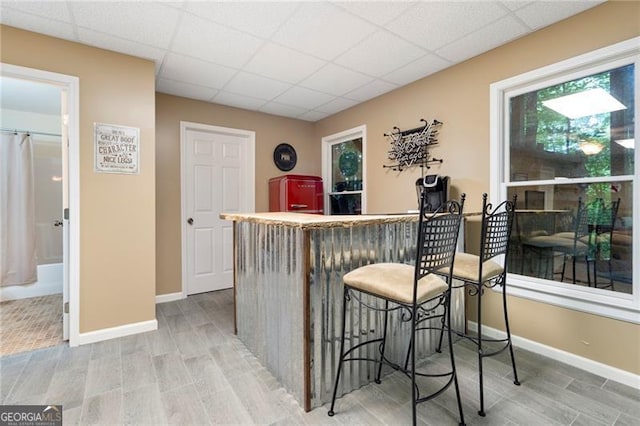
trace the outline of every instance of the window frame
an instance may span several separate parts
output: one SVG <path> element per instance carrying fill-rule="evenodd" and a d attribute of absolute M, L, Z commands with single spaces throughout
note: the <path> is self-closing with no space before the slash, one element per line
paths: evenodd
<path fill-rule="evenodd" d="M 490 192 L 493 203 L 506 198 L 508 186 L 558 184 L 558 182 L 546 180 L 518 182 L 510 182 L 509 177 L 509 99 L 515 96 L 628 64 L 634 64 L 634 99 L 635 103 L 634 118 L 634 133 L 636 142 L 640 135 L 640 37 L 635 37 L 600 49 L 543 67 L 494 83 L 490 84 Z M 572 284 L 551 281 L 509 273 L 507 277 L 507 293 L 511 295 L 571 309 L 634 323 L 640 324 L 640 227 L 640 208 L 634 208 L 632 222 L 634 231 L 632 242 L 633 254 L 632 259 L 633 269 L 632 294 L 627 294 L 586 287 L 578 287 Z M 634 206 L 640 205 L 640 144 L 636 144 L 634 151 L 634 175 L 576 179 L 571 179 L 570 183 L 606 181 L 631 181 L 633 185 L 633 195 Z"/>
<path fill-rule="evenodd" d="M 329 190 L 332 188 L 332 172 L 331 167 L 332 163 L 331 156 L 331 146 L 337 144 L 360 138 L 362 139 L 362 189 L 355 191 L 344 191 L 339 194 L 360 194 L 361 198 L 361 214 L 366 214 L 367 210 L 366 195 L 366 176 L 367 138 L 366 125 L 361 125 L 356 127 L 324 137 L 322 139 L 322 175 L 324 186 L 324 209 L 325 215 L 330 215 L 331 208 L 330 195 L 336 193 Z"/>

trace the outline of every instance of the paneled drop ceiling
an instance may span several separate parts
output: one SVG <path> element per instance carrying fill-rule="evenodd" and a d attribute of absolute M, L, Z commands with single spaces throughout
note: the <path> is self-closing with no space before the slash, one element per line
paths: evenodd
<path fill-rule="evenodd" d="M 6 1 L 0 2 L 0 23 L 7 25 L 155 61 L 157 91 L 209 102 L 311 121 L 316 121 L 446 68 L 599 4 L 604 1 L 433 1 L 301 2 L 121 1 Z"/>

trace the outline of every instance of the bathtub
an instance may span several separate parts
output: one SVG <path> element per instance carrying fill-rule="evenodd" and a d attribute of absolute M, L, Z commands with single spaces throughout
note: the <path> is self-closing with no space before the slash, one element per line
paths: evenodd
<path fill-rule="evenodd" d="M 63 291 L 63 263 L 52 264 L 38 265 L 37 274 L 38 272 L 38 281 L 34 283 L 25 285 L 0 287 L 0 300 L 4 301 L 20 299 L 62 293 Z"/>

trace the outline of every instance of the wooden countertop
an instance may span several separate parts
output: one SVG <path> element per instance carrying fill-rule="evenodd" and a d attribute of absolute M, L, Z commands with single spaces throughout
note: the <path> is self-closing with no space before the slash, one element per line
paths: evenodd
<path fill-rule="evenodd" d="M 219 218 L 227 220 L 242 222 L 249 222 L 274 225 L 282 225 L 307 229 L 362 226 L 364 225 L 394 223 L 414 222 L 418 221 L 418 213 L 394 214 L 364 215 L 325 215 L 289 212 L 263 212 L 261 213 L 221 213 Z M 481 212 L 472 212 L 468 213 L 463 213 L 463 217 L 467 217 L 481 215 Z"/>
<path fill-rule="evenodd" d="M 418 221 L 418 214 L 365 215 L 326 215 L 286 212 L 265 212 L 261 213 L 221 213 L 220 218 L 227 220 L 242 222 L 242 221 L 275 225 L 283 225 L 308 229 L 319 228 L 348 227 L 375 224 L 410 222 Z"/>

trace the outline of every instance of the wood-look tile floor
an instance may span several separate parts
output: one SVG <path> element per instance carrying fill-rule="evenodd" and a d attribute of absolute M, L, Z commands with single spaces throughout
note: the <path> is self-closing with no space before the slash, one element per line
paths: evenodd
<path fill-rule="evenodd" d="M 0 358 L 0 404 L 63 404 L 65 424 L 122 424 L 175 425 L 239 424 L 287 425 L 308 424 L 351 425 L 410 424 L 410 386 L 406 378 L 395 373 L 384 378 L 381 385 L 370 384 L 337 400 L 335 417 L 327 417 L 327 405 L 305 413 L 270 373 L 261 365 L 232 333 L 233 319 L 232 291 L 218 291 L 156 306 L 159 330 L 74 348 L 64 345 Z M 521 387 L 514 386 L 508 357 L 494 357 L 485 361 L 485 384 L 486 418 L 476 415 L 478 400 L 476 355 L 468 343 L 462 340 L 454 344 L 466 422 L 470 425 L 640 425 L 640 391 L 526 351 L 517 350 L 516 357 Z M 418 423 L 428 425 L 456 425 L 455 393 L 451 388 L 433 400 L 418 406 Z M 442 362 L 445 354 L 432 357 L 433 362 Z"/>
<path fill-rule="evenodd" d="M 62 327 L 62 294 L 55 294 L 45 296 L 0 302 L 0 356 L 20 353 L 62 344 L 63 340 Z"/>

